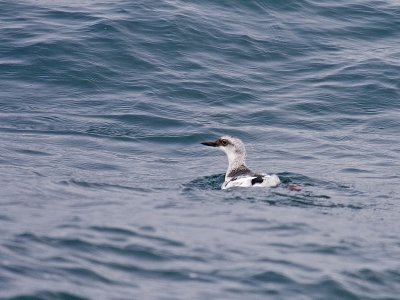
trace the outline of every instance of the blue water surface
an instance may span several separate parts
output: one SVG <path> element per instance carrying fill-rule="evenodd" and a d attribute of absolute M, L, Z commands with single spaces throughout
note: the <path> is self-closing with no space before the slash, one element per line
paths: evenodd
<path fill-rule="evenodd" d="M 96 1 L 0 0 L 0 299 L 361 299 L 399 299 L 400 291 L 400 137 L 400 3 L 394 0 L 313 1 L 254 1 L 174 1 Z M 240 137 L 247 146 L 249 167 L 260 172 L 278 173 L 283 185 L 273 189 L 220 189 L 228 162 L 222 153 L 199 143 L 229 134 Z"/>

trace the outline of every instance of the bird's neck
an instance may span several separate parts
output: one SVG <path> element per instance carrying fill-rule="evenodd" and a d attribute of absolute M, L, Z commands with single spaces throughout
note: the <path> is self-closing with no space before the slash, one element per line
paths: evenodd
<path fill-rule="evenodd" d="M 237 155 L 233 153 L 227 153 L 228 161 L 229 164 L 228 167 L 225 178 L 229 178 L 228 174 L 232 173 L 232 171 L 243 168 L 247 168 L 245 162 L 245 155 Z"/>

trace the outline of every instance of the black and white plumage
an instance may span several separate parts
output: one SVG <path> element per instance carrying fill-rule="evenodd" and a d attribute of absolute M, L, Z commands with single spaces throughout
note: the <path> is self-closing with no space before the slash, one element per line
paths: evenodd
<path fill-rule="evenodd" d="M 223 189 L 227 189 L 231 187 L 275 187 L 280 184 L 280 180 L 278 176 L 274 174 L 272 175 L 255 173 L 248 168 L 245 163 L 246 156 L 246 152 L 244 144 L 239 138 L 228 136 L 224 136 L 213 142 L 202 142 L 203 145 L 217 147 L 226 153 L 229 163 L 227 171 L 226 170 L 225 180 L 221 188 Z"/>

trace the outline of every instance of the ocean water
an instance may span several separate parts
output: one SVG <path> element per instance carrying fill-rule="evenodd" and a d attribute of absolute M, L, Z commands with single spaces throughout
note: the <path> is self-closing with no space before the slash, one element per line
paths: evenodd
<path fill-rule="evenodd" d="M 210 1 L 151 0 L 145 1 L 89 1 L 0 0 L 0 299 L 301 299 L 400 299 L 400 2 L 393 0 L 316 1 L 312 0 L 286 1 Z M 279 174 L 283 183 L 275 189 L 242 189 L 220 190 L 227 164 L 223 153 L 199 143 L 227 134 L 240 137 L 247 146 L 249 168 L 259 171 Z"/>

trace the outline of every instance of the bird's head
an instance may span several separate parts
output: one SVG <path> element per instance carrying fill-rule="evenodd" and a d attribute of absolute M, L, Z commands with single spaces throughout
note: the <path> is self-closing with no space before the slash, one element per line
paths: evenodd
<path fill-rule="evenodd" d="M 238 138 L 230 136 L 224 136 L 222 137 L 221 137 L 215 141 L 207 142 L 202 142 L 201 144 L 208 146 L 214 147 L 218 147 L 218 148 L 226 153 L 228 157 L 229 161 L 239 158 L 244 160 L 244 159 L 246 155 L 245 147 L 242 141 Z"/>

